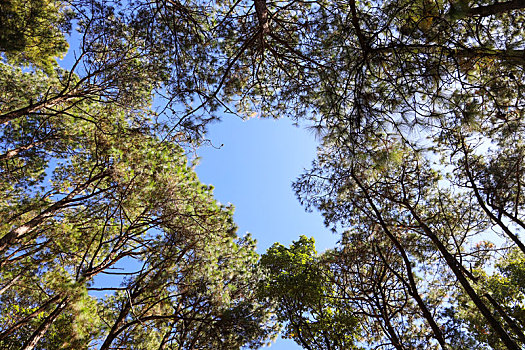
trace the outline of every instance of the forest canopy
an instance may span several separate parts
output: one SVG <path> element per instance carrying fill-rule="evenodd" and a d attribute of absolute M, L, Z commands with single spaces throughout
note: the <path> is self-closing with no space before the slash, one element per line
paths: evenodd
<path fill-rule="evenodd" d="M 305 349 L 521 349 L 525 344 L 525 245 L 521 238 L 525 226 L 524 169 L 525 7 L 524 1 L 356 0 L 119 1 L 91 0 L 5 0 L 0 5 L 0 347 L 8 349 L 116 348 L 145 349 L 222 349 L 259 348 L 277 335 L 279 329 Z M 211 187 L 198 182 L 189 153 L 205 139 L 208 124 L 226 113 L 291 119 L 314 130 L 320 141 L 317 158 L 292 186 L 305 209 L 318 209 L 341 240 L 333 249 L 317 254 L 313 240 L 301 236 L 289 248 L 276 243 L 259 260 L 252 237 L 237 237 L 232 208 L 214 200 Z M 109 276 L 110 285 L 99 285 L 95 276 Z M 71 64 L 58 63 L 70 48 Z M 120 263 L 134 268 L 122 271 Z"/>

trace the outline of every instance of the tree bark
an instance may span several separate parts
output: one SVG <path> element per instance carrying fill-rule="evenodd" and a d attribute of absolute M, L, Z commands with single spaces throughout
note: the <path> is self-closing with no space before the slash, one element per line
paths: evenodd
<path fill-rule="evenodd" d="M 0 161 L 10 160 L 11 159 L 18 155 L 22 152 L 28 150 L 32 148 L 40 145 L 43 144 L 43 141 L 39 142 L 37 142 L 22 146 L 18 147 L 19 148 L 12 149 L 0 155 Z"/>
<path fill-rule="evenodd" d="M 473 288 L 463 273 L 459 263 L 437 236 L 421 218 L 410 204 L 405 202 L 404 204 L 410 212 L 419 225 L 434 244 L 440 252 L 465 291 L 473 302 L 508 349 L 515 350 L 519 350 L 521 349 L 509 335 L 499 322 L 495 319 L 491 312 Z"/>
<path fill-rule="evenodd" d="M 480 193 L 469 165 L 468 158 L 469 153 L 463 139 L 461 139 L 461 148 L 465 158 L 464 157 L 465 172 L 467 176 L 469 182 L 472 187 L 475 196 L 479 204 L 483 210 L 492 221 L 499 226 L 510 239 L 518 246 L 521 251 L 525 254 L 525 246 L 518 236 L 511 232 L 509 228 L 504 224 L 502 220 L 492 213 L 486 205 Z"/>
<path fill-rule="evenodd" d="M 24 224 L 10 231 L 2 237 L 0 239 L 0 254 L 5 252 L 11 244 L 28 233 L 47 218 L 53 216 L 54 214 L 65 206 L 75 202 L 81 201 L 93 196 L 95 194 L 89 194 L 79 198 L 74 198 L 84 190 L 92 183 L 103 178 L 109 174 L 106 170 L 97 175 L 92 177 L 85 183 L 77 187 L 73 190 L 65 197 L 53 204 L 36 216 Z"/>
<path fill-rule="evenodd" d="M 425 319 L 427 320 L 434 334 L 434 336 L 440 345 L 442 349 L 448 349 L 440 328 L 435 321 L 427 307 L 418 292 L 414 277 L 410 260 L 403 246 L 390 230 L 384 221 L 378 209 L 373 202 L 367 190 L 352 171 L 351 176 L 358 186 L 363 192 L 368 202 L 375 214 L 383 230 L 387 236 L 392 242 L 401 255 L 406 269 L 410 285 L 409 290 L 412 290 L 411 296 L 414 298 L 418 306 L 421 310 Z"/>
<path fill-rule="evenodd" d="M 525 0 L 511 0 L 513 1 L 501 2 L 500 3 L 496 2 L 495 4 L 470 8 L 467 13 L 468 17 L 476 16 L 483 17 L 494 15 L 507 12 L 514 10 L 523 9 L 525 8 Z"/>
<path fill-rule="evenodd" d="M 0 124 L 5 124 L 12 120 L 22 117 L 26 115 L 34 113 L 42 109 L 47 108 L 53 107 L 59 104 L 75 98 L 83 97 L 85 95 L 74 92 L 69 94 L 59 95 L 25 107 L 9 112 L 0 115 Z"/>
<path fill-rule="evenodd" d="M 501 316 L 511 328 L 513 331 L 518 337 L 523 344 L 525 344 L 525 336 L 519 326 L 511 318 L 503 308 L 491 295 L 487 293 L 487 294 L 484 295 L 494 308 Z"/>
<path fill-rule="evenodd" d="M 126 300 L 126 302 L 124 306 L 121 310 L 117 319 L 114 323 L 109 333 L 104 341 L 104 342 L 100 348 L 100 350 L 108 350 L 115 339 L 118 335 L 119 333 L 118 331 L 124 320 L 128 315 L 131 310 L 131 304 L 130 300 Z"/>
<path fill-rule="evenodd" d="M 21 278 L 22 274 L 19 274 L 9 282 L 1 288 L 0 289 L 0 295 L 1 295 L 13 285 Z"/>
<path fill-rule="evenodd" d="M 45 334 L 49 328 L 56 319 L 67 305 L 68 297 L 62 299 L 53 312 L 49 315 L 48 315 L 44 321 L 38 328 L 30 337 L 26 343 L 21 350 L 33 350 L 36 346 L 39 341 Z"/>
<path fill-rule="evenodd" d="M 269 33 L 270 29 L 269 28 L 269 23 L 268 12 L 266 2 L 266 0 L 254 0 L 254 4 L 261 31 L 261 33 L 263 36 Z"/>

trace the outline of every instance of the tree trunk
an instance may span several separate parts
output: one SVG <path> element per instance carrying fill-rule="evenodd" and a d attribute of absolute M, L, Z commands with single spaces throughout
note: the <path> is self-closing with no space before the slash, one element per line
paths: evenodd
<path fill-rule="evenodd" d="M 114 323 L 109 333 L 104 341 L 104 342 L 100 348 L 100 350 L 108 350 L 110 347 L 112 343 L 118 335 L 119 333 L 118 331 L 124 320 L 128 315 L 131 310 L 131 304 L 130 300 L 127 300 L 124 306 L 121 310 L 117 319 Z"/>
<path fill-rule="evenodd" d="M 96 193 L 89 194 L 79 198 L 74 197 L 79 194 L 87 188 L 92 183 L 103 178 L 109 174 L 105 171 L 91 178 L 83 184 L 74 189 L 66 196 L 53 204 L 36 216 L 24 224 L 10 231 L 2 237 L 0 239 L 0 254 L 4 253 L 9 247 L 9 246 L 28 233 L 37 226 L 42 223 L 45 219 L 54 215 L 58 211 L 67 205 L 69 205 L 74 202 L 79 202 L 95 195 Z"/>
<path fill-rule="evenodd" d="M 523 344 L 525 344 L 525 336 L 519 326 L 511 318 L 499 303 L 489 294 L 487 294 L 483 295 L 487 298 L 496 311 L 497 311 L 510 327 L 513 331 L 518 337 Z"/>
<path fill-rule="evenodd" d="M 520 350 L 520 347 L 516 343 L 509 335 L 503 327 L 494 317 L 480 297 L 473 288 L 463 273 L 459 263 L 437 236 L 424 222 L 419 216 L 415 210 L 410 204 L 405 202 L 404 204 L 418 223 L 423 230 L 443 256 L 448 266 L 449 266 L 461 285 L 492 328 L 503 342 L 508 349 L 515 350 Z"/>
<path fill-rule="evenodd" d="M 30 144 L 18 147 L 19 148 L 12 149 L 0 155 L 0 161 L 10 160 L 11 159 L 18 155 L 22 152 L 28 150 L 32 148 L 40 145 L 43 144 L 43 141 L 39 141 L 41 142 L 37 142 Z"/>
<path fill-rule="evenodd" d="M 407 272 L 407 276 L 410 284 L 409 288 L 412 292 L 411 295 L 415 300 L 418 306 L 421 310 L 425 319 L 427 320 L 434 334 L 434 336 L 440 345 L 442 349 L 448 349 L 440 328 L 435 321 L 431 313 L 422 299 L 418 292 L 416 283 L 415 282 L 411 263 L 403 246 L 390 230 L 384 221 L 378 209 L 373 202 L 367 190 L 361 183 L 355 174 L 352 172 L 351 176 L 359 187 L 364 193 L 369 204 L 372 208 L 383 230 L 387 236 L 392 242 L 401 255 Z"/>
<path fill-rule="evenodd" d="M 44 321 L 38 328 L 30 337 L 26 343 L 21 350 L 33 350 L 36 346 L 39 341 L 45 334 L 49 328 L 56 319 L 67 305 L 67 297 L 62 299 L 57 306 L 53 312 L 49 315 L 48 315 Z"/>
<path fill-rule="evenodd" d="M 492 213 L 487 206 L 480 193 L 469 165 L 468 158 L 469 153 L 463 139 L 461 139 L 461 146 L 464 157 L 465 172 L 467 176 L 469 182 L 472 187 L 475 196 L 478 202 L 483 210 L 492 221 L 499 226 L 508 237 L 518 246 L 521 251 L 525 254 L 525 246 L 518 236 L 511 232 L 509 228 L 504 224 L 502 220 Z"/>
<path fill-rule="evenodd" d="M 500 3 L 496 2 L 495 4 L 470 8 L 467 13 L 468 17 L 476 16 L 483 17 L 494 15 L 501 13 L 508 12 L 513 10 L 524 9 L 525 7 L 525 0 L 511 0 L 513 1 L 502 2 Z"/>

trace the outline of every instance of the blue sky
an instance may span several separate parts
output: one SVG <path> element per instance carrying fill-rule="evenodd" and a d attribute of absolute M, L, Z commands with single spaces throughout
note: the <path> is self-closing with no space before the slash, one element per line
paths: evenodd
<path fill-rule="evenodd" d="M 317 143 L 313 135 L 306 130 L 295 126 L 288 120 L 258 119 L 250 119 L 246 121 L 234 116 L 225 116 L 222 121 L 211 126 L 208 137 L 215 147 L 223 146 L 218 149 L 210 146 L 201 148 L 197 154 L 202 158 L 195 170 L 203 183 L 215 185 L 214 197 L 224 204 L 231 203 L 236 207 L 235 220 L 239 228 L 238 234 L 243 235 L 249 231 L 258 241 L 257 249 L 260 255 L 276 241 L 288 246 L 301 235 L 315 238 L 318 252 L 334 246 L 337 237 L 324 227 L 322 216 L 318 212 L 307 213 L 297 200 L 290 185 L 304 170 L 309 168 L 315 157 Z M 271 346 L 271 350 L 302 349 L 292 341 L 280 339 Z"/>
<path fill-rule="evenodd" d="M 224 204 L 231 203 L 236 207 L 235 220 L 239 228 L 238 235 L 250 232 L 258 240 L 258 252 L 262 253 L 276 241 L 288 245 L 302 234 L 315 237 L 318 251 L 333 247 L 337 237 L 324 227 L 322 216 L 318 212 L 307 213 L 297 200 L 290 184 L 305 170 L 309 168 L 315 157 L 317 141 L 307 130 L 294 126 L 289 120 L 251 119 L 244 121 L 238 117 L 228 116 L 218 123 L 212 124 L 208 137 L 215 147 L 201 147 L 198 152 L 201 159 L 196 171 L 202 183 L 214 185 L 215 198 Z"/>

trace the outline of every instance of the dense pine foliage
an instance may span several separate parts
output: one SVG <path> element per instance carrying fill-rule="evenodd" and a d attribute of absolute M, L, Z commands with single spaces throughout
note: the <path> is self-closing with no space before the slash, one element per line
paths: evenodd
<path fill-rule="evenodd" d="M 224 0 L 129 0 L 5 0 L 0 3 L 0 347 L 7 349 L 223 349 L 258 348 L 276 336 L 278 329 L 306 349 L 519 349 L 525 347 L 525 245 L 521 238 L 525 225 L 524 168 L 525 4 L 522 0 L 497 1 L 487 0 L 392 0 L 382 1 L 330 0 Z M 246 116 L 285 117 L 311 126 L 321 141 L 316 161 L 293 185 L 301 204 L 322 211 L 326 224 L 341 236 L 335 249 L 318 254 L 311 239 L 301 237 L 289 247 L 275 243 L 259 260 L 252 237 L 237 237 L 232 208 L 214 201 L 211 188 L 198 181 L 187 154 L 203 140 L 208 125 L 225 112 Z M 69 62 L 58 64 L 71 45 Z"/>

